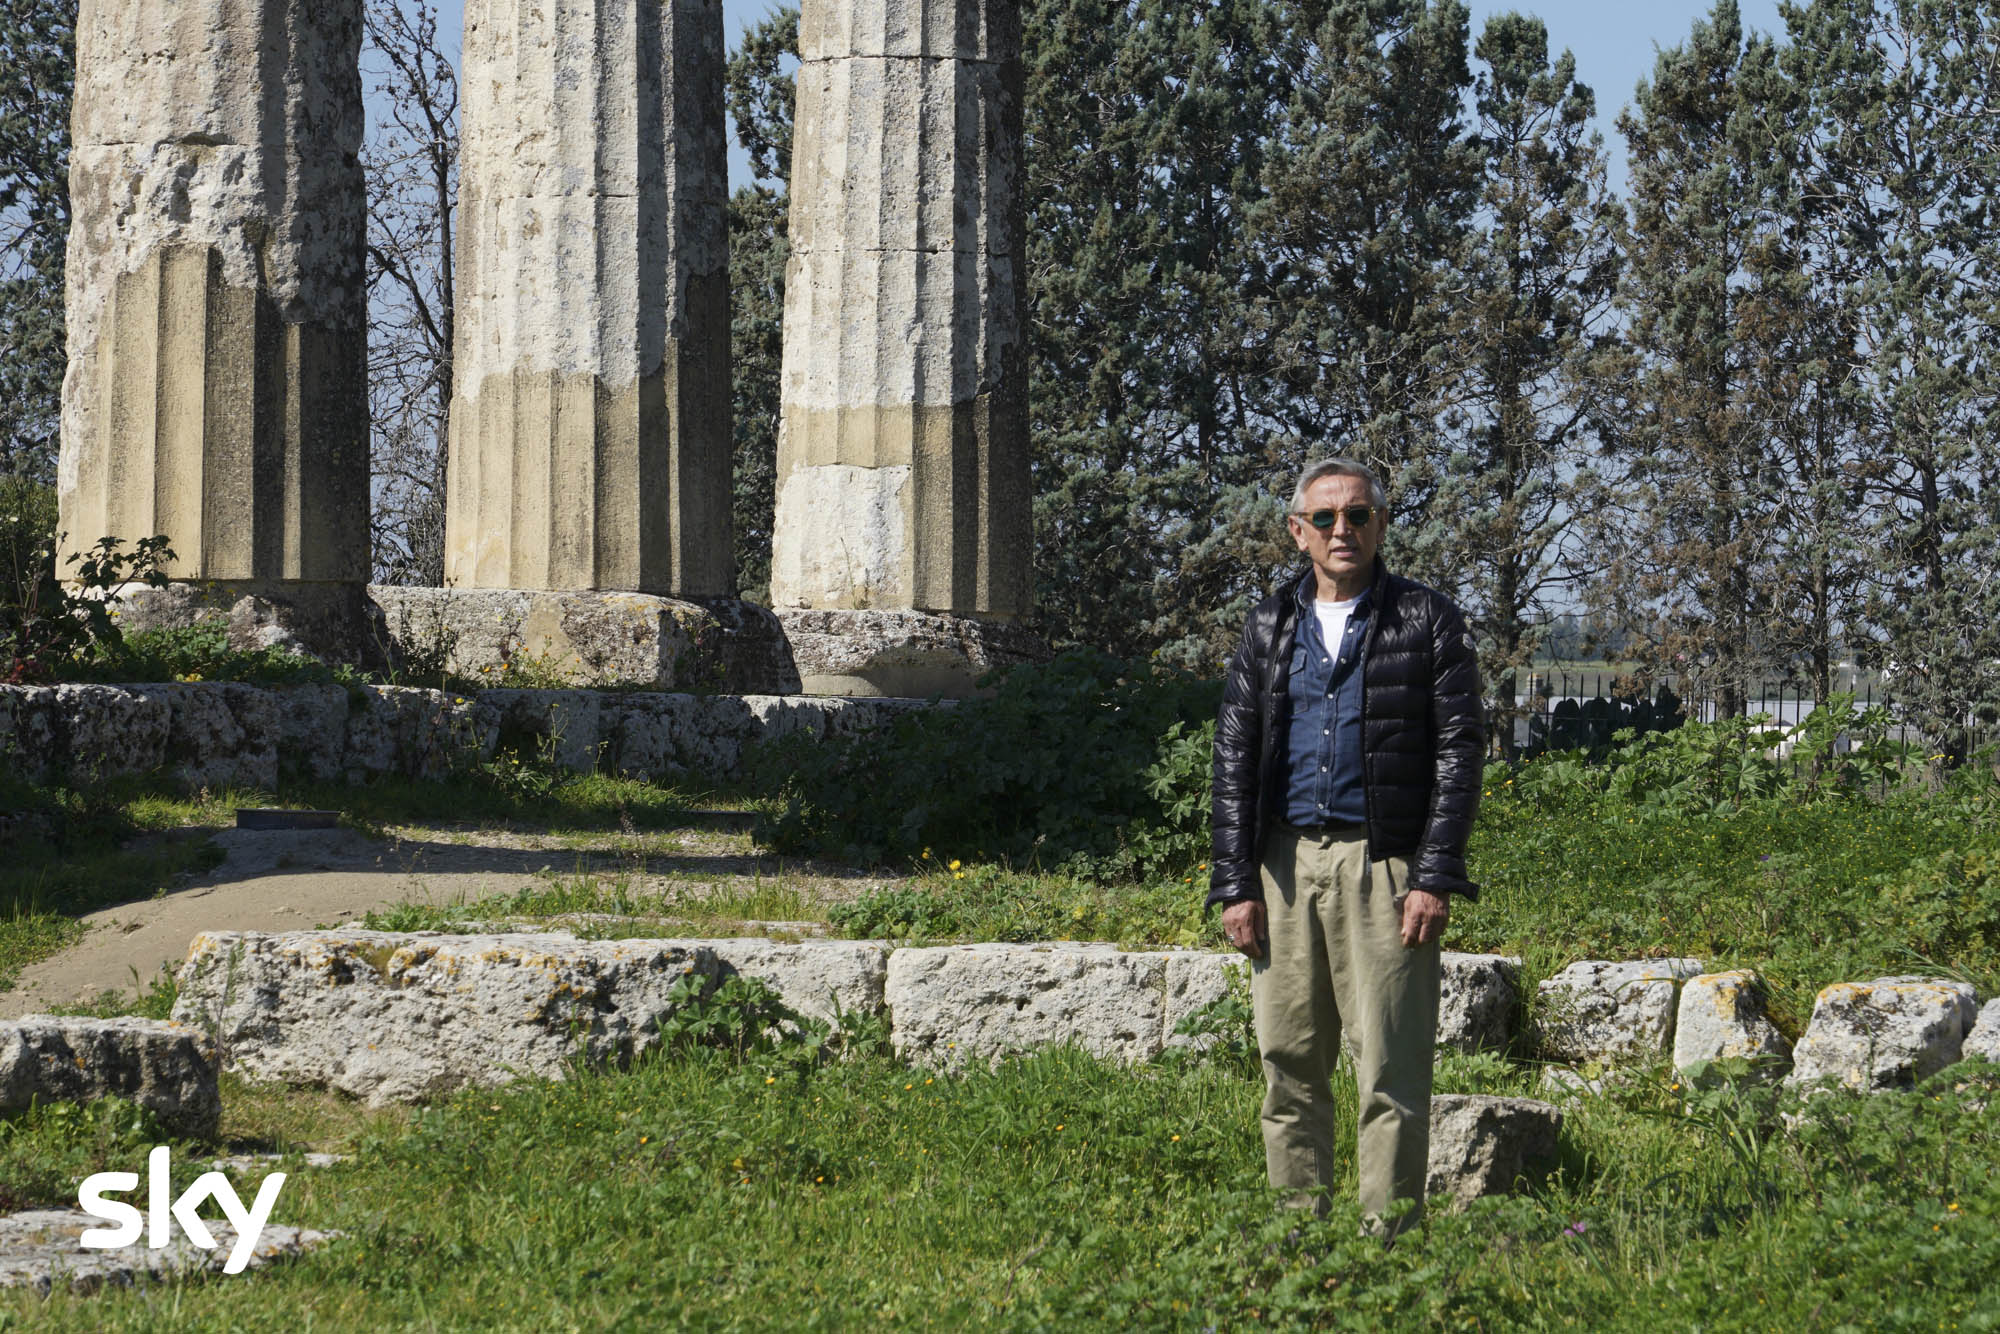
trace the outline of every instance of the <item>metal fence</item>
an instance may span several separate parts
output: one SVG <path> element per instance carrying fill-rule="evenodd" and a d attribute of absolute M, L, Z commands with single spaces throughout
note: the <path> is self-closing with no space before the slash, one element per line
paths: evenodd
<path fill-rule="evenodd" d="M 1718 700 L 1706 696 L 1684 697 L 1669 680 L 1640 693 L 1629 690 L 1629 678 L 1610 671 L 1557 670 L 1524 673 L 1517 679 L 1513 735 L 1516 752 L 1527 755 L 1559 750 L 1608 748 L 1615 733 L 1628 728 L 1639 732 L 1669 730 L 1690 719 L 1712 723 L 1722 716 Z M 1744 716 L 1767 716 L 1773 729 L 1788 729 L 1805 720 L 1819 706 L 1810 691 L 1780 683 L 1768 683 L 1745 700 Z M 1855 704 L 1864 711 L 1880 703 L 1895 718 L 1896 702 L 1869 680 L 1856 682 Z M 1968 751 L 1975 753 L 2000 740 L 1992 725 L 1967 719 Z M 1915 728 L 1896 723 L 1888 731 L 1892 739 L 1914 743 L 1923 740 Z M 1498 700 L 1488 701 L 1492 736 L 1500 735 L 1502 709 Z"/>

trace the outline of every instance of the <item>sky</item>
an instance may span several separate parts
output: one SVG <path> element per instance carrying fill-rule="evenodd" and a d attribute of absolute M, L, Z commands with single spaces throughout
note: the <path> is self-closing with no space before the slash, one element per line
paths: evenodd
<path fill-rule="evenodd" d="M 1541 16 L 1549 29 L 1552 50 L 1570 49 L 1577 58 L 1578 78 L 1596 92 L 1600 124 L 1610 156 L 1612 182 L 1622 193 L 1626 155 L 1614 125 L 1620 109 L 1629 102 L 1635 84 L 1652 72 L 1657 49 L 1683 41 L 1693 22 L 1711 11 L 1713 0 L 1525 0 L 1498 3 L 1470 0 L 1474 39 L 1489 15 L 1516 9 Z M 724 0 L 726 41 L 734 48 L 744 28 L 777 9 L 777 0 Z M 1767 31 L 1781 29 L 1776 0 L 1738 0 L 1746 27 Z M 440 0 L 441 23 L 446 33 L 456 33 L 462 21 L 459 0 Z M 749 175 L 746 158 L 732 141 L 731 184 L 745 184 Z"/>

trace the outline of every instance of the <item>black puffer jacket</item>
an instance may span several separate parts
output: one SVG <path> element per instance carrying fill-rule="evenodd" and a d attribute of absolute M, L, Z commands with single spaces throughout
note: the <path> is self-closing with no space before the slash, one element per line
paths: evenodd
<path fill-rule="evenodd" d="M 1469 880 L 1463 856 L 1480 797 L 1485 748 L 1480 683 L 1473 646 L 1462 615 L 1448 598 L 1423 584 L 1389 573 L 1378 559 L 1365 641 L 1363 726 L 1365 793 L 1370 857 L 1408 857 L 1410 887 L 1477 898 L 1478 886 Z M 1314 577 L 1311 567 L 1253 609 L 1229 668 L 1216 731 L 1213 776 L 1213 853 L 1209 905 L 1263 898 L 1258 869 L 1267 832 L 1283 817 L 1290 717 L 1289 677 L 1300 586 Z"/>

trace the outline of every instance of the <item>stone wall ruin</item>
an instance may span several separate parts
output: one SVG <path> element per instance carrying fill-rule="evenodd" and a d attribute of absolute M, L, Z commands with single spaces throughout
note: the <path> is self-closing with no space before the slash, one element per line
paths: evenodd
<path fill-rule="evenodd" d="M 226 614 L 234 637 L 364 661 L 384 619 L 363 594 L 370 561 L 360 0 L 81 0 L 68 293 L 70 348 L 59 487 L 63 526 L 77 544 L 166 534 L 177 591 L 134 604 L 146 625 Z M 733 595 L 727 201 L 721 0 L 467 0 L 461 198 L 446 535 L 447 589 L 711 599 Z M 1018 0 L 808 0 L 803 8 L 772 599 L 804 647 L 795 673 L 808 693 L 965 692 L 980 669 L 1025 655 L 1010 624 L 1027 610 L 1030 533 L 1025 408 L 1020 20 Z"/>

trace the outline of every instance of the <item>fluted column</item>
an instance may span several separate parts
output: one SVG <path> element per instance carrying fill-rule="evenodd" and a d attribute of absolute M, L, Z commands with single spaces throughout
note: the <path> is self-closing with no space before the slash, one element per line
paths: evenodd
<path fill-rule="evenodd" d="M 801 22 L 772 591 L 778 609 L 913 610 L 1009 619 L 1029 607 L 1030 541 L 1022 320 L 1024 269 L 1019 0 L 804 0 Z"/>
<path fill-rule="evenodd" d="M 461 587 L 632 591 L 691 595 L 732 593 L 727 211 L 721 0 L 466 0 L 465 13 L 458 326 L 447 518 L 447 583 Z"/>
<path fill-rule="evenodd" d="M 251 584 L 277 592 L 296 584 L 362 585 L 369 571 L 364 244 L 365 198 L 357 153 L 362 135 L 361 0 L 82 0 L 78 21 L 67 286 L 69 355 L 59 486 L 62 525 L 74 550 L 111 535 L 128 541 L 165 533 L 179 557 L 167 571 L 177 579 Z"/>

